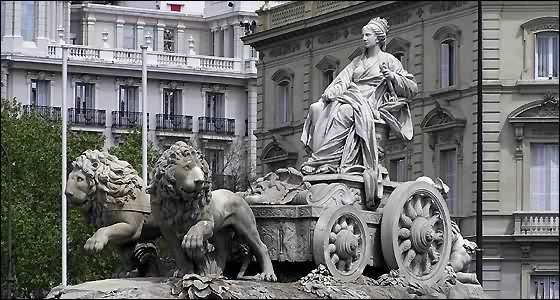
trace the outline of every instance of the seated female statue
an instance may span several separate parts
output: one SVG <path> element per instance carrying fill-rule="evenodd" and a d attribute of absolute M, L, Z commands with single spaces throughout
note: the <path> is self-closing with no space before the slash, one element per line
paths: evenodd
<path fill-rule="evenodd" d="M 392 55 L 384 51 L 388 27 L 387 20 L 380 18 L 375 18 L 362 28 L 362 39 L 366 49 L 340 72 L 333 81 L 325 90 L 319 100 L 311 105 L 304 126 L 301 139 L 311 156 L 302 166 L 302 172 L 306 174 L 329 173 L 360 173 L 367 169 L 372 169 L 377 173 L 379 158 L 375 126 L 388 126 L 407 141 L 412 139 L 412 126 L 410 112 L 406 99 L 414 97 L 417 92 L 417 86 L 411 74 L 404 70 L 400 61 Z"/>

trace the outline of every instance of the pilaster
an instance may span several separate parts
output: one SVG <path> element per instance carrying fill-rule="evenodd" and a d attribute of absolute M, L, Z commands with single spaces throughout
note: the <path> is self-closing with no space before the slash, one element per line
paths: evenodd
<path fill-rule="evenodd" d="M 219 56 L 219 48 L 220 32 L 219 27 L 214 27 L 210 30 L 212 30 L 213 36 L 213 56 Z"/>
<path fill-rule="evenodd" d="M 184 25 L 180 24 L 178 25 L 177 26 L 177 53 L 184 54 L 186 53 L 186 48 L 185 29 L 186 28 Z"/>
<path fill-rule="evenodd" d="M 251 177 L 257 176 L 256 175 L 257 146 L 257 139 L 253 132 L 257 129 L 257 86 L 249 83 L 248 88 L 248 123 L 249 151 L 249 167 L 250 165 L 249 173 Z"/>
<path fill-rule="evenodd" d="M 116 30 L 115 43 L 116 47 L 114 48 L 122 49 L 124 45 L 124 25 L 125 21 L 121 19 L 118 19 L 116 22 Z"/>
<path fill-rule="evenodd" d="M 145 22 L 139 20 L 136 25 L 136 49 L 139 49 L 141 45 L 143 45 L 145 40 L 144 37 L 144 30 Z"/>
<path fill-rule="evenodd" d="M 231 26 L 228 24 L 224 24 L 226 25 L 222 25 L 223 39 L 223 56 L 226 57 L 232 57 L 232 37 Z"/>
<path fill-rule="evenodd" d="M 95 30 L 96 18 L 92 16 L 88 16 L 87 21 L 87 45 L 91 47 L 95 47 L 96 45 L 96 39 L 98 38 L 95 34 Z"/>
<path fill-rule="evenodd" d="M 159 51 L 163 51 L 164 47 L 164 36 L 165 24 L 161 23 L 158 23 L 157 26 L 157 49 L 154 50 Z"/>
<path fill-rule="evenodd" d="M 242 59 L 243 61 L 243 47 L 244 45 L 242 41 L 241 42 L 241 38 L 244 35 L 242 27 L 239 26 L 234 24 L 233 27 L 233 42 L 234 46 L 233 51 L 234 49 L 233 57 Z"/>

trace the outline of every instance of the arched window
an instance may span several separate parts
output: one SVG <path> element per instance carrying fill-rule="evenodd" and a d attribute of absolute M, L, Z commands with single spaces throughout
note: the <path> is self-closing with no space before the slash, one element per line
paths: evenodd
<path fill-rule="evenodd" d="M 559 34 L 559 21 L 558 16 L 544 16 L 531 19 L 520 25 L 523 35 L 523 68 L 522 79 L 527 80 L 541 80 L 558 79 L 559 51 L 558 52 Z"/>
<path fill-rule="evenodd" d="M 558 31 L 544 31 L 536 34 L 535 59 L 535 69 L 536 79 L 549 79 L 558 78 L 559 58 L 559 49 L 558 51 L 559 36 Z"/>
<path fill-rule="evenodd" d="M 446 88 L 455 86 L 459 81 L 458 74 L 459 76 L 459 52 L 461 37 L 461 30 L 455 25 L 448 25 L 439 29 L 434 33 L 433 38 L 435 42 L 436 51 L 438 59 L 437 72 L 437 82 L 436 87 L 441 88 Z"/>
<path fill-rule="evenodd" d="M 455 85 L 455 61 L 455 41 L 451 39 L 443 41 L 440 45 L 440 87 L 444 88 Z"/>
<path fill-rule="evenodd" d="M 291 120 L 292 90 L 294 73 L 290 70 L 285 68 L 277 71 L 272 75 L 272 79 L 276 84 L 276 88 L 275 99 L 276 105 L 275 114 L 276 126 L 282 127 L 288 125 Z"/>
<path fill-rule="evenodd" d="M 321 92 L 333 81 L 336 76 L 336 71 L 338 68 L 340 63 L 338 59 L 330 55 L 326 55 L 317 63 L 316 68 L 320 70 L 322 75 L 322 81 Z"/>
<path fill-rule="evenodd" d="M 404 69 L 409 71 L 410 73 L 410 70 L 408 70 L 408 56 L 410 44 L 409 42 L 401 38 L 397 37 L 396 37 L 392 39 L 391 39 L 387 45 L 386 47 L 386 51 L 394 56 L 400 61 Z"/>

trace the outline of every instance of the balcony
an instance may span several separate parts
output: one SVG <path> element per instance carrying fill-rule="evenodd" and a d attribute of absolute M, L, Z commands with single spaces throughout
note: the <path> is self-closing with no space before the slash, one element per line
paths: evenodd
<path fill-rule="evenodd" d="M 164 131 L 168 131 L 185 132 L 192 133 L 193 123 L 192 116 L 181 115 L 177 115 L 157 114 L 156 117 L 156 130 Z"/>
<path fill-rule="evenodd" d="M 112 128 L 121 129 L 126 129 L 135 128 L 142 129 L 142 112 L 130 112 L 112 111 Z M 147 115 L 148 121 L 149 119 L 149 112 Z M 149 122 L 148 123 L 148 129 L 149 127 Z"/>
<path fill-rule="evenodd" d="M 190 55 L 174 53 L 169 53 L 153 51 L 147 51 L 146 62 L 149 67 L 157 68 L 176 69 L 177 71 L 184 70 L 231 73 L 254 75 L 256 74 L 255 59 L 250 59 L 242 66 L 241 59 L 236 58 L 196 55 Z M 81 45 L 68 45 L 68 57 L 69 61 L 77 61 L 87 63 L 94 65 L 122 65 L 122 67 L 127 67 L 140 68 L 142 64 L 142 56 L 141 51 L 132 49 L 95 48 Z M 59 60 L 62 58 L 62 48 L 58 45 L 48 45 L 45 53 L 48 58 Z"/>
<path fill-rule="evenodd" d="M 82 109 L 68 108 L 68 120 L 70 124 L 82 126 L 105 127 L 106 123 L 106 110 L 88 109 Z"/>
<path fill-rule="evenodd" d="M 199 120 L 199 133 L 205 134 L 220 135 L 224 135 L 233 136 L 235 133 L 235 119 L 220 118 L 204 117 L 199 117 L 198 122 Z"/>
<path fill-rule="evenodd" d="M 559 211 L 517 211 L 513 213 L 514 219 L 514 236 L 519 237 L 533 237 L 538 236 L 543 237 L 552 237 L 557 240 L 559 233 Z"/>
<path fill-rule="evenodd" d="M 40 116 L 46 120 L 51 121 L 60 122 L 62 118 L 61 117 L 61 108 L 59 107 L 44 106 L 28 105 L 23 105 L 23 110 L 24 114 L 29 115 L 34 113 Z"/>

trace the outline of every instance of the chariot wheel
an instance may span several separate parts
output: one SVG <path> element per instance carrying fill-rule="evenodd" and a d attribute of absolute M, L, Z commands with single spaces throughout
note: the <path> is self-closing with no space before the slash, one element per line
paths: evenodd
<path fill-rule="evenodd" d="M 387 266 L 391 269 L 399 269 L 399 272 L 413 282 L 422 282 L 430 284 L 439 279 L 448 263 L 452 244 L 451 235 L 451 223 L 447 206 L 441 194 L 429 183 L 417 181 L 410 181 L 401 184 L 392 192 L 383 211 L 381 223 L 381 242 L 382 252 Z"/>
<path fill-rule="evenodd" d="M 327 209 L 322 212 L 316 224 L 313 237 L 313 257 L 316 264 L 323 264 L 335 278 L 345 281 L 352 281 L 361 275 L 368 261 L 367 246 L 367 237 L 366 232 L 367 226 L 360 213 L 357 209 L 350 205 L 332 207 Z"/>

